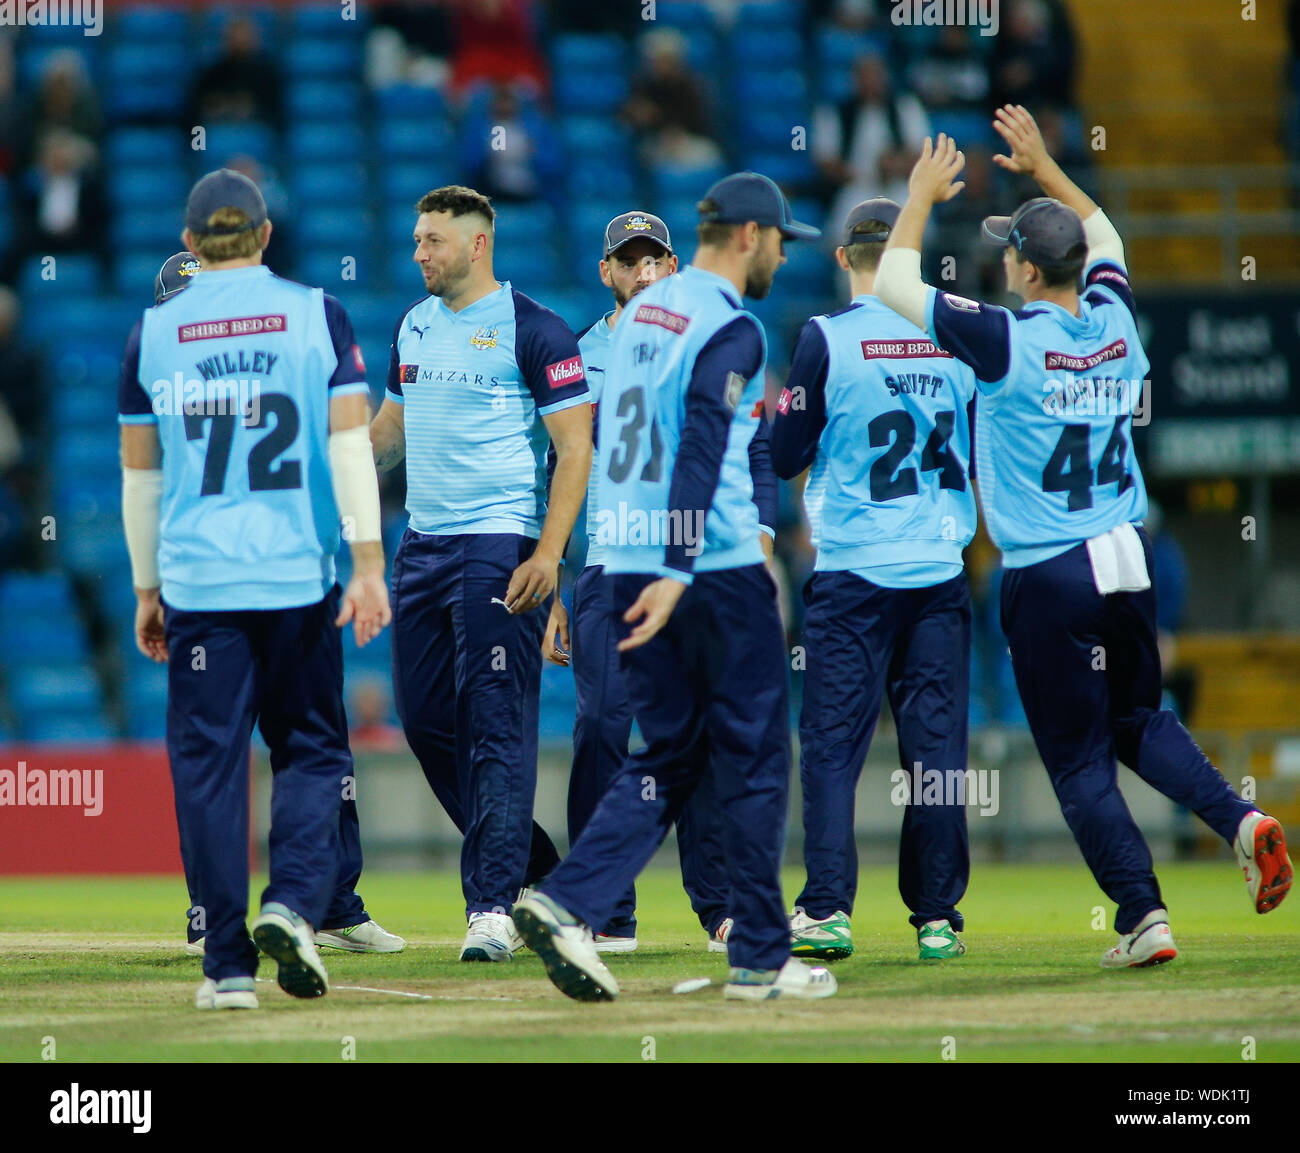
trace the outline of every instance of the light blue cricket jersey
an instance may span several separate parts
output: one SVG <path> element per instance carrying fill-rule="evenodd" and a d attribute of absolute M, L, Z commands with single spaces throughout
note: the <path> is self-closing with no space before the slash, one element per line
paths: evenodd
<path fill-rule="evenodd" d="M 761 421 L 766 343 L 760 322 L 744 309 L 734 286 L 722 277 L 690 266 L 645 288 L 626 307 L 614 333 L 600 405 L 596 531 L 608 571 L 657 573 L 688 581 L 692 574 L 763 563 L 748 449 Z M 702 464 L 720 457 L 716 472 Z"/>
<path fill-rule="evenodd" d="M 838 313 L 813 317 L 800 337 L 774 426 L 774 452 L 789 452 L 787 425 L 804 421 L 802 436 L 817 441 L 804 499 L 820 571 L 848 571 L 885 588 L 931 587 L 963 572 L 962 551 L 975 533 L 976 502 L 969 479 L 970 431 L 968 408 L 976 393 L 973 370 L 936 346 L 920 329 L 866 293 Z M 793 390 L 803 388 L 803 409 L 793 412 Z"/>
<path fill-rule="evenodd" d="M 614 331 L 608 323 L 612 310 L 585 331 L 579 338 L 578 345 L 584 367 L 593 410 L 593 438 L 595 445 L 592 468 L 589 478 L 586 500 L 586 533 L 588 541 L 586 557 L 586 567 L 605 564 L 605 547 L 597 540 L 596 525 L 597 493 L 600 474 L 598 466 L 599 454 L 599 406 Z"/>
<path fill-rule="evenodd" d="M 564 320 L 506 283 L 458 312 L 450 311 L 437 296 L 426 296 L 408 307 L 395 328 L 387 387 L 387 398 L 404 405 L 408 510 L 413 531 L 438 535 L 513 533 L 538 539 L 546 513 L 546 458 L 549 441 L 542 416 L 590 401 L 576 340 Z"/>
<path fill-rule="evenodd" d="M 337 301 L 316 289 L 277 278 L 264 266 L 198 273 L 186 291 L 147 311 L 129 339 L 119 389 L 119 421 L 125 424 L 157 424 L 162 447 L 163 487 L 158 561 L 165 603 L 189 612 L 297 608 L 319 601 L 335 583 L 334 556 L 340 544 L 339 518 L 328 463 L 329 403 L 332 396 L 367 392 L 364 368 L 347 315 Z"/>
<path fill-rule="evenodd" d="M 1150 365 L 1139 338 L 1127 273 L 1109 260 L 1088 267 L 1076 317 L 1057 305 L 1039 300 L 1016 312 L 928 289 L 929 332 L 936 342 L 975 368 L 978 391 L 975 455 L 981 500 L 989 532 L 1009 569 L 1039 563 L 1126 522 L 1140 521 L 1147 513 L 1147 496 L 1141 472 L 1131 452 L 1131 422 Z"/>

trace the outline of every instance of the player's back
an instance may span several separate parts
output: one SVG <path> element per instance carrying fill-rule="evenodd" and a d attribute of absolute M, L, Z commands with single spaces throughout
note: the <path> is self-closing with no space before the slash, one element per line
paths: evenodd
<path fill-rule="evenodd" d="M 1146 514 L 1147 500 L 1143 479 L 1131 447 L 1131 423 L 1150 364 L 1141 345 L 1133 313 L 1121 297 L 1104 285 L 1091 284 L 1080 297 L 1078 317 L 1058 305 L 1039 300 L 1008 316 L 1010 356 L 1004 378 L 979 384 L 974 456 L 989 533 L 1011 568 L 1035 563 Z"/>
<path fill-rule="evenodd" d="M 748 451 L 762 416 L 763 381 L 766 347 L 760 323 L 743 308 L 733 286 L 719 276 L 691 267 L 658 281 L 637 295 L 618 322 L 608 359 L 599 412 L 599 479 L 595 539 L 607 548 L 606 568 L 612 572 L 654 572 L 663 564 L 665 544 L 675 543 L 698 549 L 695 572 L 763 563 Z M 763 351 L 757 371 L 747 378 L 735 372 L 727 380 L 725 402 L 732 411 L 718 484 L 709 510 L 684 510 L 684 519 L 703 519 L 703 525 L 668 523 L 670 489 L 687 411 L 687 393 L 697 357 L 718 332 L 742 317 L 755 327 Z"/>
<path fill-rule="evenodd" d="M 870 295 L 863 295 L 843 311 L 811 319 L 826 344 L 825 421 L 805 492 L 805 507 L 818 551 L 818 570 L 888 566 L 900 580 L 908 579 L 899 566 L 909 565 L 918 581 L 961 562 L 961 551 L 973 536 L 976 520 L 975 500 L 968 477 L 971 446 L 968 407 L 974 395 L 974 372 L 935 345 L 924 332 Z"/>
<path fill-rule="evenodd" d="M 339 546 L 339 525 L 328 465 L 329 403 L 339 355 L 322 291 L 279 279 L 263 266 L 201 273 L 187 291 L 146 312 L 141 326 L 137 378 L 150 397 L 162 444 L 164 481 L 159 557 L 164 599 L 178 608 L 198 610 L 288 608 L 316 602 L 334 582 L 333 555 Z M 364 376 L 358 359 L 352 377 Z"/>

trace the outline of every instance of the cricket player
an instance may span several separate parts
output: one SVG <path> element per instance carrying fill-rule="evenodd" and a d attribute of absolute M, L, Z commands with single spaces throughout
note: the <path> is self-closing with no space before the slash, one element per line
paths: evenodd
<path fill-rule="evenodd" d="M 885 691 L 889 696 L 909 796 L 934 800 L 905 807 L 899 855 L 899 890 L 918 936 L 921 960 L 962 955 L 960 902 L 970 875 L 964 802 L 968 728 L 971 609 L 962 551 L 975 532 L 976 508 L 969 473 L 970 435 L 968 408 L 975 395 L 973 371 L 875 298 L 874 276 L 900 209 L 895 201 L 879 198 L 860 203 L 848 214 L 836 260 L 849 274 L 852 303 L 837 313 L 811 318 L 799 337 L 772 429 L 773 465 L 788 480 L 812 465 L 803 498 L 817 548 L 816 567 L 805 592 L 805 675 L 800 735 L 806 883 L 790 919 L 794 954 L 832 960 L 853 953 L 850 918 L 858 884 L 854 827 L 855 792 Z M 922 788 L 931 781 L 961 781 L 963 790 Z"/>
<path fill-rule="evenodd" d="M 586 496 L 588 542 L 585 568 L 574 585 L 571 645 L 569 616 L 559 595 L 555 596 L 543 641 L 543 657 L 563 667 L 573 663 L 577 703 L 573 738 L 574 754 L 568 796 L 569 844 L 575 844 L 600 799 L 627 759 L 633 717 L 619 667 L 615 621 L 603 581 L 605 546 L 597 531 L 598 472 L 594 462 Z M 659 217 L 641 210 L 618 215 L 606 226 L 599 275 L 614 297 L 615 307 L 580 336 L 578 342 L 592 399 L 593 415 L 597 413 L 614 331 L 628 301 L 659 279 L 678 271 L 668 228 Z M 708 951 L 724 953 L 733 919 L 727 916 L 725 857 L 711 774 L 705 774 L 676 821 L 684 888 L 709 938 Z M 634 888 L 629 888 L 608 922 L 594 937 L 597 952 L 624 953 L 637 949 Z M 775 476 L 770 474 L 771 509 L 765 520 L 775 520 Z M 756 436 L 751 445 L 767 446 L 767 439 Z M 760 526 L 767 535 L 775 530 Z"/>
<path fill-rule="evenodd" d="M 428 293 L 406 309 L 395 327 L 386 399 L 371 428 L 376 464 L 386 470 L 405 457 L 410 523 L 395 558 L 392 579 L 394 606 L 393 662 L 396 705 L 408 741 L 438 799 L 463 833 L 462 877 L 468 923 L 461 961 L 510 961 L 521 944 L 509 914 L 521 888 L 546 874 L 558 859 L 552 843 L 531 820 L 535 793 L 542 634 L 560 560 L 582 503 L 592 455 L 590 398 L 576 340 L 561 318 L 493 275 L 494 209 L 486 197 L 460 185 L 428 192 L 416 205 L 415 254 Z M 554 445 L 557 460 L 547 505 L 546 464 L 548 442 Z"/>
<path fill-rule="evenodd" d="M 393 953 L 404 950 L 405 940 L 385 930 L 367 914 L 355 887 L 363 869 L 357 808 L 350 791 L 340 805 L 338 881 L 325 916 L 324 925 L 315 935 L 316 946 L 355 952 Z M 201 269 L 200 260 L 187 250 L 173 254 L 161 267 L 155 280 L 155 304 L 161 304 L 186 288 Z M 187 883 L 190 893 L 190 906 L 186 913 L 187 931 L 186 951 L 194 955 L 203 955 L 206 911 L 194 882 L 187 875 Z"/>
<path fill-rule="evenodd" d="M 123 517 L 137 599 L 136 638 L 142 653 L 168 665 L 168 747 L 186 874 L 204 901 L 207 917 L 200 1009 L 254 1008 L 258 947 L 277 962 L 279 986 L 295 997 L 317 997 L 329 991 L 314 939 L 337 885 L 339 809 L 352 768 L 343 703 L 341 626 L 352 622 L 358 644 L 369 643 L 390 620 L 380 532 L 378 484 L 368 446 L 368 386 L 347 313 L 321 291 L 275 278 L 261 261 L 272 230 L 259 189 L 241 174 L 221 169 L 196 182 L 187 201 L 183 242 L 202 264 L 189 289 L 148 310 L 128 341 L 119 394 L 123 472 Z M 269 880 L 250 940 L 247 928 L 249 739 L 255 721 L 270 748 L 273 782 Z M 333 575 L 341 523 L 348 527 L 355 574 L 341 597 Z"/>
<path fill-rule="evenodd" d="M 625 688 L 646 747 L 631 755 L 566 860 L 515 908 L 515 923 L 559 989 L 578 1000 L 612 1000 L 619 986 L 594 949 L 590 927 L 605 925 L 628 887 L 652 856 L 703 775 L 712 769 L 721 810 L 734 925 L 727 943 L 731 967 L 726 997 L 753 1000 L 829 997 L 837 987 L 832 975 L 793 958 L 779 879 L 790 767 L 786 657 L 774 583 L 765 565 L 747 453 L 762 416 L 766 337 L 741 297 L 764 298 L 782 261 L 784 239 L 816 238 L 818 230 L 792 220 L 786 199 L 770 179 L 748 171 L 722 179 L 700 201 L 699 246 L 691 266 L 644 289 L 615 329 L 600 406 L 600 469 L 596 526 L 607 542 L 605 583 L 617 621 Z"/>
<path fill-rule="evenodd" d="M 1032 175 L 1046 195 L 1022 204 L 1013 216 L 986 218 L 982 233 L 1001 246 L 1008 291 L 1023 298 L 1026 307 L 1016 312 L 939 292 L 920 281 L 920 243 L 931 206 L 957 195 L 964 157 L 945 135 L 927 144 L 910 177 L 909 198 L 894 228 L 875 283 L 880 300 L 926 330 L 935 343 L 973 367 L 979 392 L 975 449 L 984 515 L 1007 570 L 1001 592 L 1002 620 L 1025 713 L 1065 817 L 1099 886 L 1115 903 L 1119 942 L 1102 957 L 1103 968 L 1154 965 L 1178 955 L 1148 848 L 1117 787 L 1117 758 L 1162 794 L 1193 811 L 1233 847 L 1257 913 L 1280 904 L 1292 882 L 1281 824 L 1238 797 L 1169 710 L 1162 709 L 1150 540 L 1140 524 L 1148 509 L 1142 474 L 1131 452 L 1131 420 L 1149 364 L 1140 342 L 1121 239 L 1105 215 L 1050 159 L 1035 121 L 1021 105 L 999 108 L 994 125 L 1011 152 L 994 160 L 1007 171 Z"/>

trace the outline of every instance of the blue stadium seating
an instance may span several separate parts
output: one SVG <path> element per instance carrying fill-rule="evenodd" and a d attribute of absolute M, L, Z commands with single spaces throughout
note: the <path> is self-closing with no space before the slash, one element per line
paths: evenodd
<path fill-rule="evenodd" d="M 112 503 L 113 512 L 107 512 L 111 501 L 102 498 L 99 512 L 86 516 L 59 514 L 59 556 L 70 571 L 81 574 L 129 573 L 129 559 L 124 539 L 117 493 L 113 490 Z M 117 472 L 99 479 L 101 497 L 106 497 L 108 491 L 121 488 Z"/>
<path fill-rule="evenodd" d="M 618 72 L 627 69 L 628 51 L 621 38 L 612 35 L 566 34 L 557 37 L 552 46 L 551 57 L 553 70 L 557 76 L 564 75 L 582 76 L 594 73 Z"/>
<path fill-rule="evenodd" d="M 413 161 L 428 158 L 437 159 L 441 153 L 450 152 L 454 147 L 454 136 L 450 125 L 445 121 L 434 118 L 391 118 L 379 123 L 375 141 L 379 154 L 384 161 Z"/>
<path fill-rule="evenodd" d="M 361 30 L 365 27 L 366 9 L 359 5 L 353 5 L 354 19 L 343 19 L 343 7 L 337 3 L 304 3 L 291 7 L 287 15 L 290 35 L 324 39 L 334 37 L 357 39 Z"/>
<path fill-rule="evenodd" d="M 181 248 L 179 226 L 174 223 L 168 233 L 159 232 L 159 236 L 149 251 L 139 252 L 126 251 L 119 254 L 114 262 L 113 281 L 118 292 L 136 301 L 141 308 L 152 305 L 154 288 L 157 272 L 166 259 Z M 125 332 L 120 339 L 125 345 Z"/>
<path fill-rule="evenodd" d="M 437 89 L 401 84 L 380 88 L 372 95 L 380 122 L 390 117 L 403 118 L 446 118 L 448 111 L 444 96 Z"/>
<path fill-rule="evenodd" d="M 322 120 L 356 120 L 364 111 L 364 99 L 360 87 L 353 84 L 322 80 L 304 79 L 290 84 L 286 94 L 286 105 L 290 118 L 295 121 Z"/>
<path fill-rule="evenodd" d="M 61 387 L 54 392 L 52 405 L 54 420 L 61 436 L 79 437 L 92 433 L 99 433 L 106 428 L 112 428 L 116 422 L 116 389 L 104 385 L 81 387 L 69 387 L 61 382 Z"/>
<path fill-rule="evenodd" d="M 767 27 L 784 30 L 788 34 L 797 36 L 803 16 L 803 5 L 797 0 L 753 0 L 741 4 L 736 12 L 735 27 Z"/>
<path fill-rule="evenodd" d="M 315 162 L 295 167 L 292 171 L 290 188 L 295 205 L 299 208 L 320 204 L 347 206 L 360 206 L 369 201 L 365 171 L 361 166 L 337 162 Z"/>
<path fill-rule="evenodd" d="M 296 77 L 347 80 L 359 78 L 361 71 L 361 47 L 359 39 L 349 37 L 329 38 L 295 38 L 289 41 L 284 56 L 286 73 Z"/>
<path fill-rule="evenodd" d="M 946 133 L 958 141 L 961 147 L 995 147 L 999 140 L 991 126 L 991 117 L 981 111 L 972 111 L 935 108 L 929 110 L 930 129 L 932 134 Z"/>
<path fill-rule="evenodd" d="M 749 69 L 762 70 L 791 67 L 798 68 L 802 63 L 802 41 L 796 30 L 769 26 L 748 27 L 739 24 L 731 35 L 729 49 L 733 70 Z"/>
<path fill-rule="evenodd" d="M 697 32 L 710 31 L 715 27 L 715 15 L 709 6 L 696 0 L 656 0 L 655 15 L 657 24 L 691 32 L 693 37 Z"/>
<path fill-rule="evenodd" d="M 101 715 L 66 715 L 61 711 L 26 718 L 22 726 L 22 737 L 28 741 L 76 744 L 96 744 L 110 740 L 116 735 L 111 727 Z"/>
<path fill-rule="evenodd" d="M 102 277 L 98 261 L 92 256 L 70 253 L 47 257 L 33 257 L 24 262 L 19 274 L 18 287 L 22 296 L 59 297 L 73 302 L 80 295 L 90 295 L 101 289 Z M 46 280 L 44 272 L 47 268 L 52 270 L 52 277 Z M 54 264 L 46 265 L 45 260 L 51 260 Z"/>
<path fill-rule="evenodd" d="M 554 91 L 556 106 L 563 113 L 575 113 L 607 115 L 614 113 L 626 99 L 628 90 L 627 76 L 623 70 L 603 73 L 565 73 L 554 76 Z"/>
<path fill-rule="evenodd" d="M 108 172 L 107 190 L 112 205 L 117 209 L 132 207 L 150 210 L 159 215 L 170 216 L 177 206 L 184 203 L 191 184 L 178 167 L 166 165 L 148 165 L 137 163 L 112 169 Z M 159 212 L 159 206 L 166 206 L 165 211 Z"/>
<path fill-rule="evenodd" d="M 292 165 L 310 161 L 322 162 L 359 156 L 363 151 L 363 141 L 360 129 L 355 125 L 311 122 L 296 124 L 290 130 L 288 136 L 288 154 Z"/>
<path fill-rule="evenodd" d="M 495 225 L 496 240 L 498 251 L 508 250 L 518 245 L 539 241 L 554 241 L 558 228 L 554 211 L 549 204 L 542 202 L 525 204 L 498 204 Z"/>
<path fill-rule="evenodd" d="M 868 54 L 888 56 L 889 41 L 883 36 L 867 34 L 858 36 L 848 35 L 836 28 L 824 28 L 817 31 L 814 37 L 814 53 L 818 70 L 834 69 L 847 70 L 859 56 Z"/>
<path fill-rule="evenodd" d="M 808 96 L 806 82 L 802 71 L 787 68 L 779 70 L 743 71 L 737 74 L 733 87 L 734 96 L 740 102 L 747 105 L 764 105 L 782 108 L 793 118 L 792 123 L 806 122 L 798 119 L 804 115 Z"/>
<path fill-rule="evenodd" d="M 100 690 L 97 680 L 89 670 L 83 668 L 24 666 L 10 670 L 10 696 L 16 712 L 24 719 L 38 714 L 86 712 L 97 712 L 100 704 Z"/>
<path fill-rule="evenodd" d="M 449 182 L 454 182 L 458 174 L 454 163 L 444 154 L 431 154 L 425 159 L 384 164 L 380 171 L 387 210 L 391 217 L 395 210 L 408 221 L 405 235 L 409 238 L 415 222 L 414 204 L 426 193 Z"/>
<path fill-rule="evenodd" d="M 685 169 L 674 166 L 664 166 L 650 171 L 656 198 L 690 199 L 693 203 L 703 197 L 710 186 L 727 173 L 722 164 L 703 168 Z"/>
<path fill-rule="evenodd" d="M 189 75 L 187 69 L 167 66 L 153 45 L 146 43 L 119 43 L 110 46 L 106 63 L 105 110 L 109 116 L 125 119 L 148 117 L 157 119 L 172 116 L 183 106 Z"/>
<path fill-rule="evenodd" d="M 606 158 L 580 157 L 570 162 L 568 169 L 569 187 L 580 189 L 599 189 L 602 197 L 618 199 L 625 204 L 636 204 L 640 199 L 637 193 L 638 185 L 634 163 L 629 154 L 615 153 Z"/>
<path fill-rule="evenodd" d="M 742 167 L 764 174 L 788 191 L 792 187 L 802 187 L 816 178 L 816 167 L 808 150 L 796 150 L 788 148 L 746 153 L 742 157 Z"/>
<path fill-rule="evenodd" d="M 598 158 L 603 161 L 620 156 L 631 157 L 633 145 L 631 135 L 623 126 L 607 117 L 575 116 L 566 117 L 557 127 L 566 153 L 571 157 Z"/>
<path fill-rule="evenodd" d="M 179 166 L 184 158 L 184 136 L 175 128 L 128 127 L 119 129 L 108 136 L 104 147 L 105 160 L 110 169 L 123 165 L 152 165 L 156 167 Z"/>
<path fill-rule="evenodd" d="M 65 615 L 73 612 L 75 603 L 72 587 L 65 574 L 57 571 L 38 573 L 12 572 L 0 579 L 0 615 L 7 623 L 33 615 Z"/>
<path fill-rule="evenodd" d="M 189 15 L 184 9 L 147 5 L 124 7 L 113 19 L 110 33 L 116 42 L 148 44 L 171 52 L 176 46 L 181 46 L 189 39 L 190 27 Z"/>
<path fill-rule="evenodd" d="M 14 616 L 7 619 L 4 630 L 0 632 L 0 659 L 10 668 L 30 664 L 53 665 L 69 665 L 86 662 L 90 653 L 80 620 L 70 608 L 59 612 L 47 612 L 41 615 Z"/>
<path fill-rule="evenodd" d="M 275 37 L 277 21 L 275 8 L 268 6 L 255 6 L 240 4 L 233 7 L 215 5 L 200 16 L 198 43 L 203 44 L 211 56 L 218 52 L 226 25 L 236 16 L 253 20 L 259 30 L 263 49 L 274 52 L 276 45 Z"/>
<path fill-rule="evenodd" d="M 275 135 L 270 127 L 259 122 L 227 123 L 218 122 L 205 126 L 205 150 L 196 154 L 201 162 L 201 171 L 208 171 L 223 165 L 236 155 L 247 154 L 263 162 L 269 162 L 275 154 Z"/>
<path fill-rule="evenodd" d="M 138 740 L 156 740 L 166 738 L 167 678 L 167 667 L 151 664 L 136 650 L 132 639 L 131 652 L 124 654 L 127 675 L 123 683 L 122 700 L 126 717 L 126 736 Z"/>

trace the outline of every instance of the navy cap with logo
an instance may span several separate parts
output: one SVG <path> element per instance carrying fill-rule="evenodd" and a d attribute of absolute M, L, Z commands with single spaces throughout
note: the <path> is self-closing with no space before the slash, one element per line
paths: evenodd
<path fill-rule="evenodd" d="M 901 206 L 888 198 L 878 197 L 859 203 L 849 212 L 844 224 L 842 246 L 846 247 L 862 243 L 883 243 L 887 241 L 901 211 Z M 885 227 L 866 228 L 867 223 L 873 221 Z"/>
<path fill-rule="evenodd" d="M 192 188 L 187 203 L 185 220 L 186 228 L 195 233 L 210 235 L 233 235 L 259 227 L 267 221 L 266 205 L 259 189 L 252 180 L 240 173 L 229 169 L 220 169 L 201 178 Z M 209 225 L 210 217 L 222 208 L 235 208 L 248 217 L 248 222 L 238 227 L 215 228 Z"/>
<path fill-rule="evenodd" d="M 199 272 L 201 267 L 199 259 L 187 251 L 181 251 L 168 258 L 157 274 L 155 285 L 155 303 L 159 304 L 188 287 L 193 277 Z"/>
<path fill-rule="evenodd" d="M 735 223 L 755 222 L 762 227 L 777 227 L 785 239 L 816 239 L 822 234 L 819 229 L 792 219 L 789 203 L 780 189 L 770 178 L 754 172 L 743 172 L 728 176 L 716 182 L 707 192 L 705 199 L 713 204 L 699 215 L 702 222 Z"/>
<path fill-rule="evenodd" d="M 606 258 L 623 245 L 633 240 L 644 238 L 655 242 L 671 255 L 673 251 L 668 227 L 660 217 L 650 213 L 639 211 L 633 211 L 617 216 L 609 222 L 605 231 L 604 254 Z"/>
<path fill-rule="evenodd" d="M 1087 243 L 1082 222 L 1077 212 L 1052 197 L 1037 197 L 1022 204 L 1012 216 L 990 217 L 982 222 L 982 235 L 985 240 L 998 245 L 1014 247 L 1026 261 L 1045 267 L 1056 268 L 1067 266 L 1086 255 Z"/>

